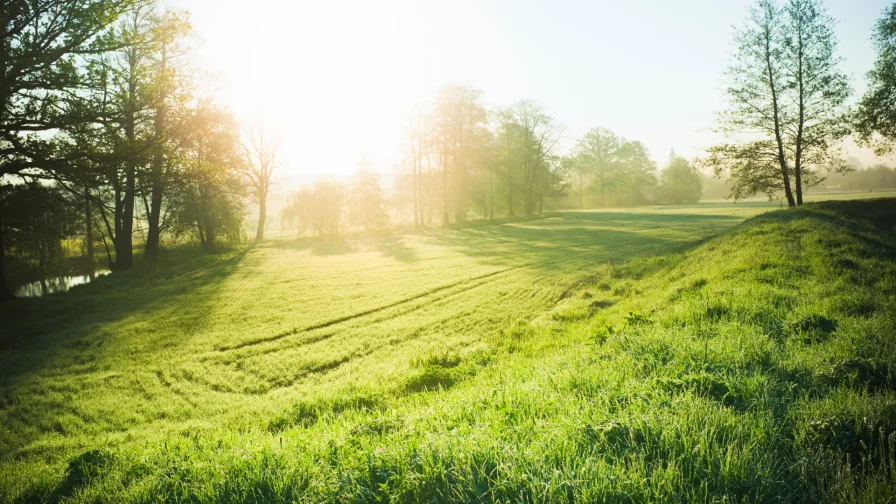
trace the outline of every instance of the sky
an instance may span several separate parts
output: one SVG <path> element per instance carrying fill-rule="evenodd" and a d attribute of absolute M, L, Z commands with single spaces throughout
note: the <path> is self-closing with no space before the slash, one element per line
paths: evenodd
<path fill-rule="evenodd" d="M 190 11 L 202 67 L 213 78 L 215 99 L 231 108 L 243 123 L 282 131 L 282 176 L 287 185 L 307 182 L 321 175 L 344 179 L 364 156 L 372 160 L 381 172 L 390 173 L 397 163 L 405 119 L 416 105 L 430 101 L 440 85 L 465 83 L 483 91 L 487 106 L 504 106 L 522 99 L 534 99 L 565 128 L 561 148 L 571 148 L 579 136 L 592 127 L 605 127 L 629 139 L 642 141 L 661 168 L 666 163 L 671 149 L 686 157 L 694 157 L 718 138 L 711 131 L 715 113 L 723 107 L 722 75 L 730 60 L 734 27 L 742 25 L 751 2 L 743 0 L 646 0 L 627 2 L 608 0 L 478 0 L 323 0 L 319 1 L 233 0 L 168 0 L 171 6 Z M 836 28 L 843 71 L 850 76 L 856 97 L 865 89 L 864 76 L 873 64 L 874 54 L 870 39 L 872 27 L 890 0 L 828 0 L 824 3 L 838 23 Z M 856 149 L 853 153 L 866 165 L 876 161 L 870 152 Z"/>

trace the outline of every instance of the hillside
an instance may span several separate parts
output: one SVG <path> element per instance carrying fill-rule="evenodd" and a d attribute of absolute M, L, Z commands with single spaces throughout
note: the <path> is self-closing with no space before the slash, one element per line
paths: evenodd
<path fill-rule="evenodd" d="M 744 215 L 572 213 L 524 223 L 346 243 L 281 242 L 133 273 L 122 286 L 101 280 L 72 294 L 2 308 L 13 329 L 3 336 L 0 358 L 0 499 L 7 501 L 138 502 L 382 502 L 643 502 L 647 501 L 884 502 L 896 496 L 896 199 L 822 203 L 759 215 L 739 224 Z"/>

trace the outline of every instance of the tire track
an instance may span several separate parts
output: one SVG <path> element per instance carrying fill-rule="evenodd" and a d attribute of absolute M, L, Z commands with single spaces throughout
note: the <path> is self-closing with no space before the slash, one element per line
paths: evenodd
<path fill-rule="evenodd" d="M 238 349 L 273 341 L 297 334 L 327 327 L 389 309 L 441 291 L 472 282 L 529 266 L 529 263 L 492 272 L 434 288 L 394 302 L 329 320 L 301 328 L 296 328 L 270 336 L 244 341 L 233 345 L 216 347 L 216 351 L 223 352 Z"/>

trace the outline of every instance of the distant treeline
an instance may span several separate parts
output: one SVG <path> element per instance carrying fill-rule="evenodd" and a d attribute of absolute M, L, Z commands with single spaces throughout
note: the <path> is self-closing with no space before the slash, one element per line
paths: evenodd
<path fill-rule="evenodd" d="M 886 191 L 896 191 L 896 168 L 890 167 L 884 164 L 877 164 L 866 168 L 851 166 L 850 171 L 829 173 L 822 178 L 813 192 L 818 193 L 863 192 Z M 703 184 L 703 198 L 712 200 L 725 198 L 730 196 L 730 189 L 728 177 L 724 175 L 720 177 L 705 177 Z M 773 195 L 779 198 L 784 198 L 783 190 Z"/>
<path fill-rule="evenodd" d="M 687 160 L 671 155 L 669 167 L 659 173 L 643 143 L 616 136 L 612 131 L 597 127 L 585 133 L 569 153 L 560 153 L 557 146 L 563 131 L 538 103 L 527 99 L 505 107 L 488 108 L 482 101 L 482 92 L 468 86 L 445 86 L 427 107 L 419 107 L 406 124 L 402 161 L 395 174 L 391 193 L 388 198 L 370 161 L 362 161 L 352 181 L 345 185 L 327 179 L 289 193 L 287 205 L 280 214 L 283 225 L 318 235 L 336 235 L 352 225 L 367 230 L 389 225 L 388 213 L 394 215 L 397 222 L 420 226 L 463 222 L 467 220 L 536 215 L 549 208 L 574 208 L 639 205 L 653 203 L 692 203 L 700 200 L 702 176 Z"/>
<path fill-rule="evenodd" d="M 860 168 L 841 174 L 833 174 L 827 178 L 820 189 L 832 191 L 863 191 L 896 190 L 896 169 L 882 164 L 878 164 L 867 168 Z"/>

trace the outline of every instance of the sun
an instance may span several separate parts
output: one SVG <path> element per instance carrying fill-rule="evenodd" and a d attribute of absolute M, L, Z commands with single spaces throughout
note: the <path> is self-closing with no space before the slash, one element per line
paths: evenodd
<path fill-rule="evenodd" d="M 420 31 L 412 4 L 363 2 L 252 2 L 252 9 L 239 1 L 209 2 L 183 1 L 184 7 L 194 12 L 202 11 L 201 24 L 196 26 L 203 63 L 213 74 L 216 97 L 229 106 L 241 121 L 273 125 L 282 129 L 284 173 L 291 178 L 309 179 L 322 175 L 340 178 L 353 171 L 358 160 L 364 155 L 373 159 L 382 171 L 390 170 L 400 144 L 403 115 L 423 93 L 420 75 L 416 75 L 414 61 L 419 61 L 421 48 L 412 43 Z"/>

